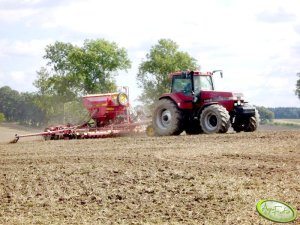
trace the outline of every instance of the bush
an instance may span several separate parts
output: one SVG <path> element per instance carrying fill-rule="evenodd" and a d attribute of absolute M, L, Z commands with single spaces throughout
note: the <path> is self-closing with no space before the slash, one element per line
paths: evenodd
<path fill-rule="evenodd" d="M 1 122 L 5 121 L 5 117 L 3 113 L 0 113 L 0 123 L 3 123 Z"/>
<path fill-rule="evenodd" d="M 256 106 L 257 109 L 259 113 L 261 122 L 259 123 L 263 124 L 272 123 L 275 117 L 273 112 L 262 106 Z"/>

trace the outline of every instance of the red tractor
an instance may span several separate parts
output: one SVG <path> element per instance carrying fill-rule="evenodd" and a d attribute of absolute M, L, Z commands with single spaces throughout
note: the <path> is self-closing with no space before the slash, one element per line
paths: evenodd
<path fill-rule="evenodd" d="M 215 133 L 226 133 L 231 125 L 236 132 L 246 131 L 244 132 L 253 132 L 258 128 L 259 122 L 259 115 L 255 107 L 248 104 L 244 100 L 242 94 L 236 94 L 229 92 L 225 92 L 215 91 L 212 77 L 214 73 L 218 72 L 222 75 L 222 71 L 218 70 L 211 72 L 188 71 L 182 72 L 174 72 L 169 75 L 172 81 L 171 89 L 171 93 L 165 93 L 160 97 L 153 114 L 152 124 L 155 134 L 160 136 L 171 135 L 179 135 L 185 130 L 186 134 Z"/>

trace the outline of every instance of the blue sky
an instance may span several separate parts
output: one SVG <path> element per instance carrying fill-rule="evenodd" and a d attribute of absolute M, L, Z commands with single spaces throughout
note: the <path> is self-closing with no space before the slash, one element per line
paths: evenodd
<path fill-rule="evenodd" d="M 179 45 L 181 51 L 186 51 L 197 60 L 204 72 L 222 68 L 224 72 L 224 79 L 216 79 L 216 89 L 237 92 L 243 92 L 246 99 L 253 104 L 269 107 L 273 106 L 300 107 L 300 101 L 294 94 L 297 77 L 296 73 L 300 71 L 300 0 L 255 0 L 249 1 L 227 0 L 188 0 L 184 1 L 174 0 L 109 0 L 0 0 L 0 87 L 6 85 L 19 91 L 36 91 L 32 84 L 36 77 L 36 71 L 46 64 L 43 58 L 45 46 L 56 41 L 69 42 L 80 46 L 85 39 L 103 38 L 115 42 L 121 47 L 126 48 L 133 64 L 131 69 L 126 72 L 120 71 L 117 79 L 118 85 L 125 85 L 130 86 L 131 102 L 142 92 L 137 87 L 135 78 L 140 64 L 150 49 L 160 38 L 170 38 Z"/>

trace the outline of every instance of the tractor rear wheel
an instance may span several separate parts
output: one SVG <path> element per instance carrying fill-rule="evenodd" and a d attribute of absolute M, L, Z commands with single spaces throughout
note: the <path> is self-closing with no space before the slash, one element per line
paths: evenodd
<path fill-rule="evenodd" d="M 224 107 L 220 105 L 215 104 L 207 107 L 202 111 L 200 118 L 200 124 L 203 131 L 203 132 L 208 134 L 215 133 L 226 133 L 228 130 L 230 126 L 230 117 L 228 112 Z"/>
<path fill-rule="evenodd" d="M 180 111 L 175 104 L 171 100 L 167 99 L 162 99 L 160 100 L 159 100 L 154 111 L 153 116 L 153 126 L 155 133 L 156 134 L 160 136 L 177 135 L 178 135 L 183 132 L 182 119 L 182 115 Z"/>

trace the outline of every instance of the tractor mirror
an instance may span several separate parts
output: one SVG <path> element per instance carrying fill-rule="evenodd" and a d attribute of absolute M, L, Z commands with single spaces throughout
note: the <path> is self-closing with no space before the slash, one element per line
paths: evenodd
<path fill-rule="evenodd" d="M 221 70 L 215 70 L 211 72 L 213 73 L 211 74 L 217 73 L 215 72 L 220 72 L 220 75 L 222 79 L 223 77 L 223 71 Z"/>

